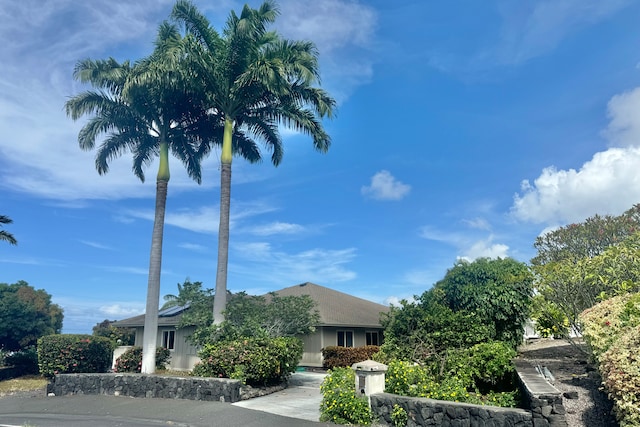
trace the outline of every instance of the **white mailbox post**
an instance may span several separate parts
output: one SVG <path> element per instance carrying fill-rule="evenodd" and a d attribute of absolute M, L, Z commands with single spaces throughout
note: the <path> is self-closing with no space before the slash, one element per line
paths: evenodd
<path fill-rule="evenodd" d="M 369 396 L 373 394 L 383 393 L 385 389 L 385 374 L 388 368 L 387 365 L 370 360 L 356 363 L 352 365 L 352 368 L 355 372 L 355 385 L 357 394 Z"/>

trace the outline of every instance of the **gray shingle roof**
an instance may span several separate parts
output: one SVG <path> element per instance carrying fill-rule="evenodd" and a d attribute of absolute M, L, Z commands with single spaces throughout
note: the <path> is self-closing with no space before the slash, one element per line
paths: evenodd
<path fill-rule="evenodd" d="M 308 295 L 315 301 L 320 315 L 320 326 L 380 327 L 380 313 L 389 311 L 389 307 L 309 282 L 274 291 L 280 297 Z M 144 325 L 144 314 L 116 322 L 112 325 L 119 327 L 139 327 Z M 183 310 L 168 316 L 159 316 L 158 321 L 158 326 L 175 326 L 179 323 Z"/>
<path fill-rule="evenodd" d="M 300 284 L 274 292 L 280 296 L 295 296 L 308 295 L 317 303 L 317 308 L 320 314 L 320 326 L 346 326 L 369 327 L 380 327 L 380 312 L 388 312 L 389 307 L 360 298 L 309 282 Z"/>

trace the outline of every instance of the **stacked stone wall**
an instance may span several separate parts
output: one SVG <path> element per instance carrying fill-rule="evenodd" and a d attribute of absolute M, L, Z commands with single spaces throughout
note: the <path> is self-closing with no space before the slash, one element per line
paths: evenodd
<path fill-rule="evenodd" d="M 95 394 L 149 398 L 185 399 L 191 400 L 233 402 L 241 401 L 241 382 L 237 380 L 211 378 L 163 376 L 159 375 L 125 374 L 81 374 L 66 374 L 56 375 L 52 384 L 48 387 L 48 391 L 58 396 L 85 394 Z"/>
<path fill-rule="evenodd" d="M 384 393 L 371 395 L 371 408 L 380 425 L 394 425 L 391 416 L 395 404 L 402 407 L 408 415 L 407 427 L 427 426 L 460 427 L 464 426 L 471 427 L 533 427 L 532 413 L 522 409 L 475 405 L 455 402 L 441 401 L 423 398 L 413 398 Z"/>

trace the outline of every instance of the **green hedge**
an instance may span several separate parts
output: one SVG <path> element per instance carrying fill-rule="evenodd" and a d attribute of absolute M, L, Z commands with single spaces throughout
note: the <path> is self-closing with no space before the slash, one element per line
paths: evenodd
<path fill-rule="evenodd" d="M 199 354 L 201 362 L 194 367 L 192 375 L 207 377 L 221 377 L 239 379 L 250 385 L 263 385 L 281 382 L 294 372 L 302 355 L 303 347 L 301 340 L 291 337 L 281 337 L 277 338 L 248 338 L 230 341 L 224 341 L 205 345 Z"/>
<path fill-rule="evenodd" d="M 332 369 L 338 367 L 350 367 L 355 363 L 361 362 L 372 358 L 372 356 L 380 350 L 379 346 L 347 347 L 333 346 L 329 346 L 322 349 L 323 361 L 323 366 L 328 369 Z"/>
<path fill-rule="evenodd" d="M 638 351 L 640 344 L 640 293 L 635 293 L 614 297 L 604 301 L 585 311 L 580 315 L 583 336 L 598 363 L 604 386 L 614 402 L 614 409 L 619 422 L 622 427 L 640 425 L 640 355 Z"/>
<path fill-rule="evenodd" d="M 124 352 L 121 356 L 117 358 L 114 369 L 114 372 L 135 372 L 140 373 L 142 365 L 142 347 L 137 346 L 131 348 Z M 171 356 L 170 350 L 160 347 L 156 348 L 156 356 L 155 361 L 156 369 L 161 370 L 165 368 Z"/>
<path fill-rule="evenodd" d="M 112 362 L 112 342 L 107 338 L 88 335 L 58 334 L 41 337 L 38 341 L 37 351 L 40 374 L 50 379 L 57 374 L 68 373 L 100 373 L 107 372 Z"/>

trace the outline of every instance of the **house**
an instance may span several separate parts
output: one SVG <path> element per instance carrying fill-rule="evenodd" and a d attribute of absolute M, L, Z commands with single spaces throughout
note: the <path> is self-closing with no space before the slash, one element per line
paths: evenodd
<path fill-rule="evenodd" d="M 360 347 L 366 345 L 381 345 L 383 328 L 380 324 L 380 313 L 388 312 L 389 307 L 308 282 L 275 291 L 280 296 L 297 296 L 308 295 L 316 304 L 320 317 L 315 333 L 302 337 L 304 345 L 303 355 L 300 362 L 300 366 L 322 367 L 322 348 L 329 346 Z M 197 355 L 198 349 L 186 339 L 193 331 L 193 327 L 177 328 L 183 312 L 189 307 L 173 307 L 159 312 L 158 325 L 157 345 L 167 348 L 172 352 L 170 368 L 177 370 L 190 370 L 199 360 Z M 143 337 L 144 315 L 134 317 L 116 322 L 112 326 L 136 328 L 135 346 L 141 346 Z"/>

